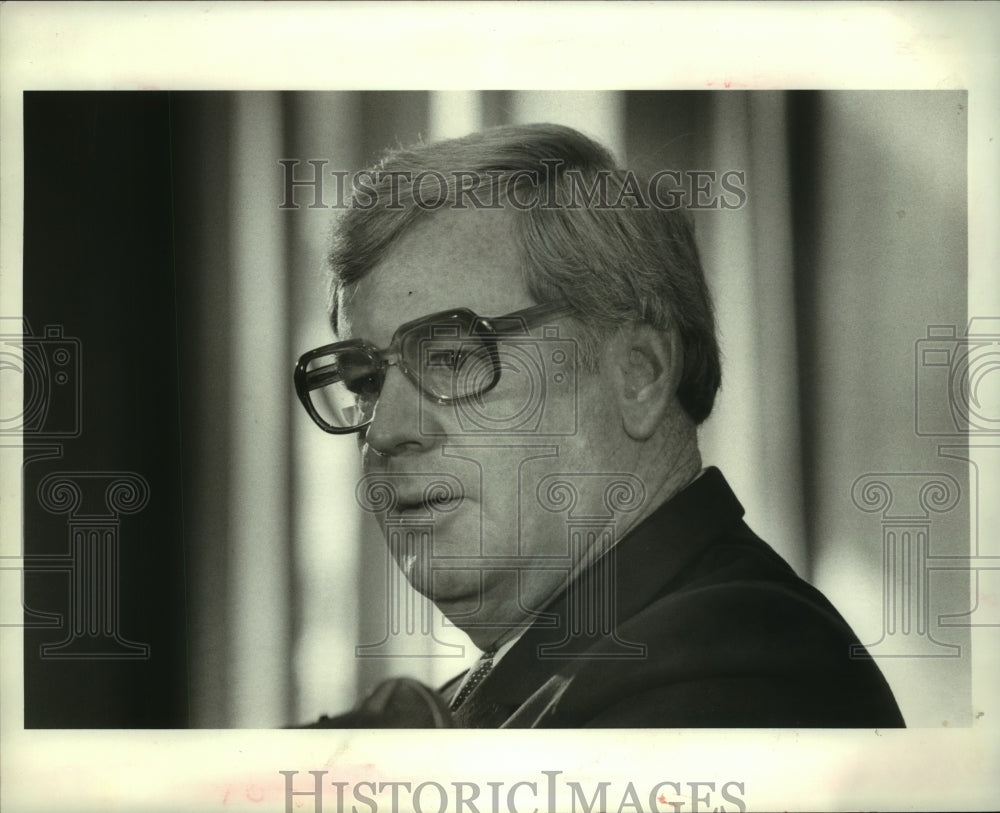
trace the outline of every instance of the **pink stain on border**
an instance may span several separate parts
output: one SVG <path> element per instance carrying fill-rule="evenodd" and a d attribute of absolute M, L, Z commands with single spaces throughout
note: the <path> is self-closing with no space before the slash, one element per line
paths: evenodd
<path fill-rule="evenodd" d="M 721 87 L 725 89 L 740 88 L 746 88 L 750 86 L 746 83 L 728 79 L 723 81 L 710 80 L 705 83 L 709 87 Z"/>
<path fill-rule="evenodd" d="M 225 785 L 213 784 L 211 791 L 211 796 L 218 798 L 217 793 L 222 792 L 220 802 L 224 807 L 245 800 L 255 804 L 263 802 L 285 804 L 285 777 L 275 770 L 274 774 L 252 775 L 229 781 Z M 298 770 L 300 775 L 295 779 L 305 782 L 313 782 L 310 770 L 322 770 L 328 772 L 323 779 L 324 789 L 333 795 L 333 790 L 329 783 L 334 781 L 345 782 L 352 785 L 362 781 L 376 781 L 384 777 L 375 764 L 368 763 L 361 765 L 339 766 L 327 765 L 303 768 L 288 767 L 287 770 Z"/>

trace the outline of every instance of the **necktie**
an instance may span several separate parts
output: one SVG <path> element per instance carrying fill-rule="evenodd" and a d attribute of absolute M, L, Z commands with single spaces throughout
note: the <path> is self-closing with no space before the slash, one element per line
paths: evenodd
<path fill-rule="evenodd" d="M 478 663 L 458 693 L 452 701 L 450 707 L 451 712 L 456 710 L 481 681 L 485 678 L 492 668 L 495 652 L 484 652 Z"/>

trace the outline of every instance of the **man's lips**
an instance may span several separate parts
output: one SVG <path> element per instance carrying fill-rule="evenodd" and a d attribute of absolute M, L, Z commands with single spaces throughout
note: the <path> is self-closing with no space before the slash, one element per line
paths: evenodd
<path fill-rule="evenodd" d="M 425 516 L 445 513 L 455 510 L 468 499 L 464 483 L 455 475 L 442 472 L 417 472 L 411 471 L 395 473 L 387 471 L 378 473 L 370 473 L 363 475 L 356 488 L 356 496 L 362 509 L 375 514 L 412 515 L 419 513 Z"/>
<path fill-rule="evenodd" d="M 438 499 L 434 500 L 412 499 L 404 499 L 400 498 L 397 502 L 393 511 L 397 513 L 422 512 L 440 512 L 453 510 L 464 502 L 464 498 Z"/>
<path fill-rule="evenodd" d="M 414 492 L 402 492 L 397 494 L 395 505 L 392 511 L 396 513 L 433 512 L 438 513 L 451 511 L 468 501 L 468 497 L 463 493 L 426 491 L 422 489 Z"/>

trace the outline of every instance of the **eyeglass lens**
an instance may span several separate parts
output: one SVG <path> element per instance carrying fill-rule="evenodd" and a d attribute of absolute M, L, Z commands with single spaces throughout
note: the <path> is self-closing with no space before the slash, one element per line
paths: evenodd
<path fill-rule="evenodd" d="M 488 390 L 496 383 L 497 375 L 494 350 L 489 338 L 469 336 L 471 326 L 466 319 L 453 319 L 446 323 L 416 325 L 396 337 L 401 369 L 421 391 L 440 401 L 451 401 L 477 396 Z M 306 385 L 312 405 L 321 419 L 331 426 L 345 429 L 361 426 L 370 421 L 384 381 L 386 364 L 382 354 L 373 348 L 352 347 L 333 351 L 311 359 L 306 368 Z"/>
<path fill-rule="evenodd" d="M 307 367 L 307 385 L 311 402 L 319 417 L 329 425 L 342 428 L 362 425 L 370 419 L 381 387 L 384 374 L 379 360 L 370 352 L 361 348 L 349 348 L 319 356 L 311 360 Z"/>

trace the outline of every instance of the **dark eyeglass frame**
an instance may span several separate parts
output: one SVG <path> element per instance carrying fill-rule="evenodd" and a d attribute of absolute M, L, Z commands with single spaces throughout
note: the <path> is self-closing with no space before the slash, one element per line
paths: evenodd
<path fill-rule="evenodd" d="M 363 339 L 353 339 L 322 346 L 306 352 L 299 358 L 294 371 L 294 382 L 297 396 L 314 422 L 328 434 L 350 434 L 362 431 L 371 423 L 371 419 L 360 425 L 346 428 L 332 425 L 321 417 L 312 402 L 310 392 L 320 387 L 310 387 L 311 374 L 307 365 L 316 358 L 352 349 L 364 351 L 376 362 L 375 373 L 378 377 L 379 398 L 389 366 L 397 366 L 410 382 L 415 385 L 424 397 L 439 405 L 459 403 L 482 395 L 493 389 L 500 382 L 501 368 L 495 342 L 508 338 L 524 338 L 529 328 L 536 327 L 547 318 L 568 314 L 571 310 L 564 304 L 549 303 L 534 306 L 496 317 L 482 317 L 467 308 L 456 308 L 433 313 L 400 325 L 396 330 L 388 347 L 381 349 Z M 409 365 L 400 350 L 402 339 L 412 331 L 430 326 L 444 326 L 450 323 L 471 325 L 467 338 L 477 338 L 485 340 L 492 359 L 493 373 L 490 382 L 473 393 L 455 397 L 444 396 L 426 389 L 421 380 L 420 374 Z M 326 381 L 322 386 L 341 380 Z M 324 371 L 313 371 L 313 375 Z"/>

